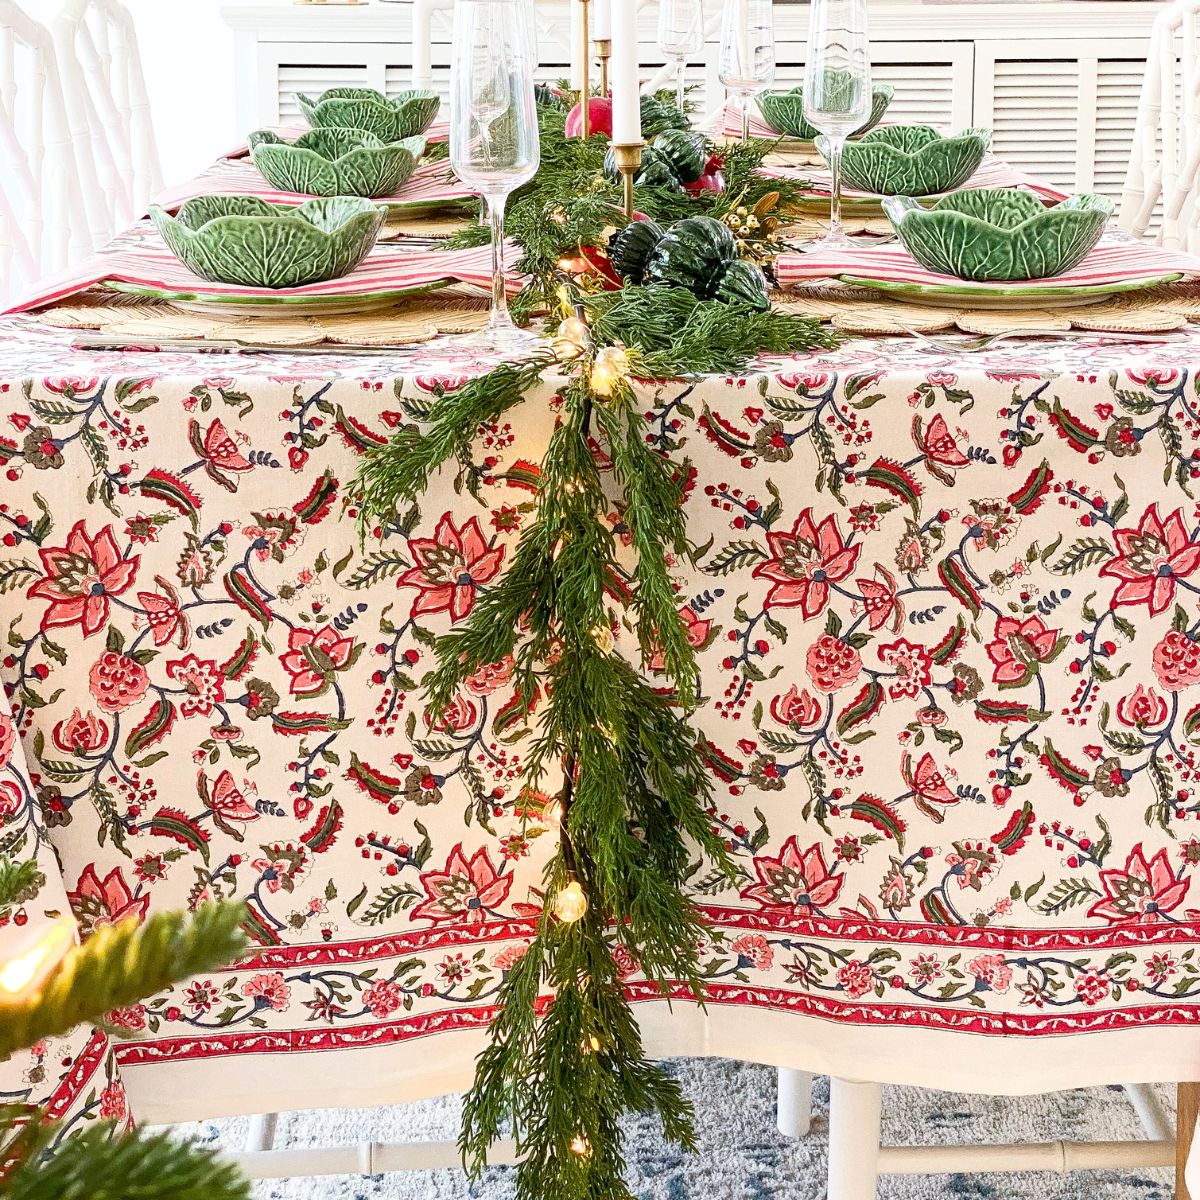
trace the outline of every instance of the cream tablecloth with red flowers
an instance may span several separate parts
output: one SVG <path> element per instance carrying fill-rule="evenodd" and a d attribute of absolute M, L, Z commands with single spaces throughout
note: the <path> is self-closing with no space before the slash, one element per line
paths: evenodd
<path fill-rule="evenodd" d="M 1200 800 L 1196 759 L 1200 736 L 1200 337 L 1142 346 L 1055 342 L 954 359 L 896 341 L 853 342 L 835 354 L 764 363 L 759 374 L 645 388 L 646 439 L 691 459 L 687 507 L 701 565 L 678 564 L 679 609 L 702 659 L 705 700 L 696 720 L 719 797 L 711 815 L 740 868 L 736 887 L 697 872 L 693 890 L 709 916 L 707 1010 L 654 1000 L 630 960 L 627 980 L 655 1052 L 735 1055 L 863 1078 L 1009 1093 L 1099 1082 L 1200 1079 Z M 543 817 L 547 797 L 518 790 L 525 728 L 504 661 L 480 672 L 437 721 L 421 703 L 433 638 L 466 614 L 503 569 L 536 501 L 539 458 L 555 416 L 551 381 L 501 423 L 480 429 L 469 479 L 438 478 L 419 504 L 356 544 L 353 481 L 362 453 L 402 424 L 421 423 L 443 395 L 482 367 L 446 344 L 379 358 L 73 353 L 68 336 L 7 322 L 0 345 L 0 667 L 13 717 L 0 717 L 0 805 L 7 851 L 41 854 L 49 890 L 1 919 L 36 918 L 63 882 L 83 927 L 230 896 L 249 902 L 252 957 L 110 1018 L 131 1036 L 114 1049 L 90 1031 L 4 1068 L 0 1090 L 88 1117 L 125 1111 L 149 1120 L 389 1100 L 463 1087 L 503 974 L 524 950 L 554 829 Z M 614 589 L 620 646 L 634 644 Z"/>

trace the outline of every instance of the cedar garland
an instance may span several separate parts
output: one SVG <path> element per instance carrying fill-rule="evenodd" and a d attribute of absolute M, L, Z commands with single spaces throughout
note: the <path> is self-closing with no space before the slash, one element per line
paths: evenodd
<path fill-rule="evenodd" d="M 531 303 L 547 305 L 563 285 L 591 322 L 591 340 L 576 357 L 560 363 L 550 352 L 499 367 L 441 399 L 424 431 L 404 429 L 366 456 L 357 482 L 363 530 L 420 498 L 432 474 L 453 459 L 466 474 L 476 430 L 517 406 L 551 368 L 561 373 L 558 420 L 542 462 L 535 519 L 523 530 L 504 574 L 479 596 L 469 616 L 436 642 L 436 666 L 423 682 L 431 707 L 443 710 L 477 669 L 512 655 L 518 698 L 530 716 L 530 743 L 521 783 L 528 792 L 558 792 L 560 848 L 544 870 L 544 903 L 531 945 L 502 981 L 488 1046 L 479 1056 L 474 1086 L 466 1097 L 460 1145 L 467 1168 L 477 1175 L 494 1140 L 511 1133 L 518 1145 L 517 1200 L 628 1200 L 620 1117 L 630 1111 L 657 1113 L 667 1139 L 694 1149 L 693 1110 L 674 1079 L 647 1057 L 613 952 L 631 957 L 651 985 L 702 1001 L 702 917 L 684 890 L 697 852 L 722 872 L 733 871 L 723 841 L 709 827 L 710 780 L 689 718 L 699 700 L 699 668 L 681 622 L 669 562 L 694 560 L 682 510 L 688 466 L 646 445 L 645 426 L 630 377 L 667 378 L 702 372 L 738 372 L 756 353 L 789 353 L 836 345 L 836 336 L 797 316 L 698 299 L 680 288 L 638 287 L 586 294 L 555 269 L 558 256 L 597 244 L 601 227 L 613 220 L 608 186 L 598 179 L 600 143 L 554 140 L 547 160 L 547 128 L 561 130 L 562 113 L 542 108 L 544 177 L 512 211 L 511 231 L 523 242 Z M 605 519 L 615 489 L 636 558 L 621 597 L 639 638 L 641 669 L 614 651 L 612 631 L 623 615 L 611 600 L 619 574 L 616 540 Z M 571 884 L 581 887 L 588 904 L 577 920 L 559 920 L 554 910 Z M 612 467 L 607 493 L 592 448 L 600 442 Z M 686 211 L 711 211 L 713 199 L 706 193 Z M 645 664 L 658 655 L 663 670 L 650 682 Z M 748 167 L 742 193 L 764 186 Z M 743 162 L 758 165 L 763 150 L 751 148 Z"/>

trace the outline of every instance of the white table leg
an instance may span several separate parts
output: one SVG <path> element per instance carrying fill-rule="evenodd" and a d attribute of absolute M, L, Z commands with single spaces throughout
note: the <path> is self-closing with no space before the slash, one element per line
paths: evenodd
<path fill-rule="evenodd" d="M 274 1147 L 279 1113 L 256 1114 L 252 1118 L 246 1146 L 247 1152 L 258 1152 L 272 1150 Z"/>
<path fill-rule="evenodd" d="M 1147 1136 L 1150 1140 L 1169 1141 L 1175 1137 L 1174 1123 L 1165 1112 L 1152 1086 L 1147 1084 L 1125 1084 L 1123 1086 L 1127 1097 L 1138 1115 Z"/>
<path fill-rule="evenodd" d="M 809 1134 L 811 1126 L 811 1097 L 813 1077 L 807 1072 L 786 1068 L 778 1068 L 777 1108 L 777 1126 L 780 1133 L 786 1137 L 799 1138 Z"/>
<path fill-rule="evenodd" d="M 881 1084 L 861 1083 L 831 1078 L 829 1131 L 828 1200 L 876 1200 L 881 1124 Z"/>

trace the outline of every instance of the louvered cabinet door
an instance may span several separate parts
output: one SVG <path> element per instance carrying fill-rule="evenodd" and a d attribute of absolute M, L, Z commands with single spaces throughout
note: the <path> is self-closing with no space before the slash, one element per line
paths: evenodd
<path fill-rule="evenodd" d="M 317 94 L 334 87 L 369 87 L 385 91 L 398 59 L 407 64 L 411 62 L 409 46 L 396 44 L 334 43 L 297 42 L 293 43 L 263 43 L 260 48 L 260 126 L 305 124 L 295 98 L 297 93 Z M 411 67 L 405 64 L 398 72 L 406 78 L 411 72 Z"/>
<path fill-rule="evenodd" d="M 872 43 L 872 74 L 875 82 L 891 84 L 895 89 L 895 97 L 885 120 L 898 123 L 924 123 L 947 131 L 960 129 L 971 125 L 973 49 L 971 42 L 905 42 L 877 40 Z M 780 90 L 803 83 L 806 30 L 789 39 L 780 38 L 777 26 L 777 66 L 775 87 Z"/>
<path fill-rule="evenodd" d="M 975 123 L 993 128 L 993 148 L 999 156 L 1068 190 L 1101 192 L 1119 201 L 1129 156 L 1148 41 L 1144 39 L 1101 39 L 1041 42 L 978 42 L 975 61 Z"/>

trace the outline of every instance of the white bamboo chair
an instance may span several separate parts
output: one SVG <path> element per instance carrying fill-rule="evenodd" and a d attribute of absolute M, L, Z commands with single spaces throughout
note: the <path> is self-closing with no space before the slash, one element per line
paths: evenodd
<path fill-rule="evenodd" d="M 1155 18 L 1141 93 L 1130 163 L 1119 214 L 1120 228 L 1136 236 L 1145 236 L 1159 208 L 1162 216 L 1157 239 L 1165 246 L 1200 252 L 1200 0 L 1175 0 Z"/>
<path fill-rule="evenodd" d="M 12 298 L 42 275 L 62 268 L 74 256 L 85 254 L 90 247 L 82 195 L 74 165 L 62 87 L 51 33 L 10 0 L 0 0 L 0 302 Z"/>
<path fill-rule="evenodd" d="M 1143 1169 L 1177 1166 L 1176 1131 L 1149 1085 L 1125 1084 L 1125 1092 L 1139 1117 L 1149 1140 L 1098 1142 L 1060 1141 L 1003 1145 L 971 1145 L 881 1146 L 882 1084 L 832 1078 L 830 1091 L 828 1185 L 827 1200 L 876 1200 L 879 1174 L 910 1174 L 1042 1171 L 1060 1172 L 1095 1169 Z M 1179 1156 L 1179 1178 L 1192 1132 L 1181 1115 L 1179 1137 L 1183 1151 Z"/>
<path fill-rule="evenodd" d="M 149 200 L 163 183 L 133 19 L 120 0 L 66 0 L 54 24 L 54 37 L 66 90 L 67 110 L 85 195 L 93 245 L 100 245 L 145 212 Z"/>

